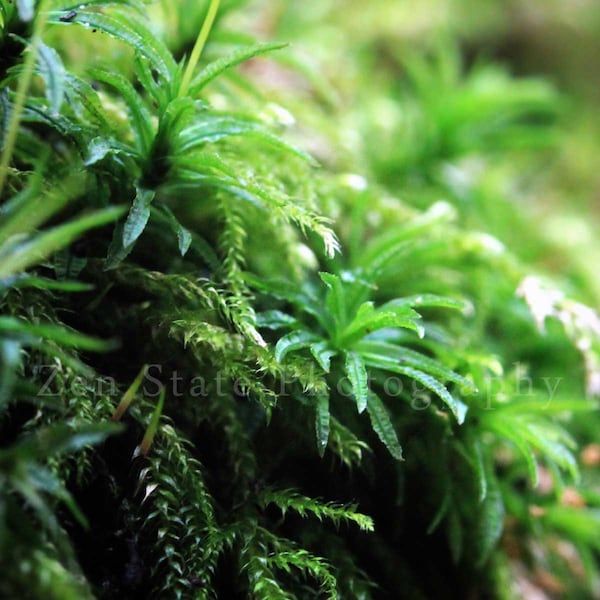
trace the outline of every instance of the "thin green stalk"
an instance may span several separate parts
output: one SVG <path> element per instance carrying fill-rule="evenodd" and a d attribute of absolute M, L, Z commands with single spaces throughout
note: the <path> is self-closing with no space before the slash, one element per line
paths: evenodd
<path fill-rule="evenodd" d="M 47 7 L 51 0 L 41 0 L 37 13 L 30 45 L 27 49 L 27 54 L 24 64 L 24 71 L 19 80 L 15 98 L 0 162 L 0 199 L 8 174 L 8 169 L 12 156 L 17 137 L 20 120 L 28 90 L 30 85 L 34 70 L 34 64 L 37 57 L 38 46 L 41 40 L 41 36 L 47 22 Z"/>
<path fill-rule="evenodd" d="M 148 365 L 144 365 L 133 382 L 123 396 L 112 417 L 112 421 L 119 421 L 128 409 L 134 399 L 141 384 L 147 372 Z"/>
<path fill-rule="evenodd" d="M 151 447 L 158 429 L 159 424 L 162 413 L 165 400 L 165 388 L 163 387 L 160 394 L 159 399 L 151 418 L 149 426 L 147 428 L 141 443 L 137 449 L 135 455 L 143 456 L 147 455 Z"/>
<path fill-rule="evenodd" d="M 199 60 L 211 30 L 220 4 L 220 0 L 211 0 L 209 8 L 201 29 L 191 54 L 183 76 L 178 96 L 183 97 L 187 94 L 193 75 L 195 69 Z"/>

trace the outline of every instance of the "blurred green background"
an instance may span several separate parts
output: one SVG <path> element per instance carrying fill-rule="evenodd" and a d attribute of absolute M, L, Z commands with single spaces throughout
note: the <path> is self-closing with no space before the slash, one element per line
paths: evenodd
<path fill-rule="evenodd" d="M 583 301 L 600 306 L 600 245 L 596 233 L 600 219 L 600 3 L 595 0 L 369 0 L 326 0 L 310 3 L 293 0 L 258 0 L 227 16 L 232 27 L 260 38 L 290 41 L 292 46 L 278 62 L 258 61 L 248 67 L 261 89 L 266 89 L 297 117 L 303 143 L 326 165 L 341 172 L 357 173 L 383 183 L 389 193 L 418 206 L 428 206 L 451 187 L 462 216 L 472 226 L 492 233 L 520 256 L 563 279 Z M 499 102 L 508 108 L 528 98 L 538 120 L 554 122 L 551 137 L 543 126 L 537 139 L 531 129 L 531 118 L 521 129 L 504 129 L 501 145 L 511 149 L 500 157 L 486 154 L 486 144 L 499 146 L 491 128 L 505 117 L 496 113 L 500 94 L 506 97 Z M 430 54 L 431 58 L 430 83 L 415 84 L 415 62 Z M 418 182 L 411 175 L 411 165 L 417 165 L 420 173 L 424 162 L 430 163 L 431 180 Z M 512 77 L 518 78 L 511 90 L 503 82 Z M 428 110 L 414 104 L 415 94 Z M 438 122 L 431 122 L 431 113 L 439 116 Z"/>

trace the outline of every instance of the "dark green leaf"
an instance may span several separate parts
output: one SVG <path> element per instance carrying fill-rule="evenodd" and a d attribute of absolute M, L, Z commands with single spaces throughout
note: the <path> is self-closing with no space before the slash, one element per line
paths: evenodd
<path fill-rule="evenodd" d="M 155 191 L 141 188 L 137 188 L 135 198 L 126 220 L 123 226 L 123 246 L 128 247 L 132 245 L 143 232 L 150 216 L 150 205 L 155 196 Z"/>
<path fill-rule="evenodd" d="M 59 114 L 65 93 L 66 73 L 63 64 L 57 52 L 52 48 L 40 42 L 38 50 L 38 59 L 40 72 L 44 80 L 46 87 L 46 96 L 50 105 L 51 114 Z"/>
<path fill-rule="evenodd" d="M 97 69 L 92 69 L 89 74 L 96 79 L 111 86 L 115 89 L 122 95 L 130 114 L 131 120 L 132 130 L 136 138 L 137 145 L 137 149 L 144 158 L 149 155 L 155 134 L 151 116 L 142 98 L 128 80 L 118 73 Z"/>
<path fill-rule="evenodd" d="M 319 337 L 312 333 L 304 330 L 291 332 L 278 340 L 275 349 L 275 356 L 277 361 L 281 362 L 287 353 L 308 347 L 315 342 L 320 341 Z"/>
<path fill-rule="evenodd" d="M 84 335 L 59 325 L 38 323 L 32 323 L 8 316 L 0 316 L 0 333 L 19 335 L 28 343 L 34 343 L 38 337 L 61 345 L 80 349 L 98 352 L 103 352 L 114 349 L 115 345 L 113 341 L 108 341 Z"/>
<path fill-rule="evenodd" d="M 378 310 L 366 315 L 358 315 L 340 335 L 339 343 L 347 346 L 352 344 L 371 333 L 382 329 L 393 328 L 399 328 L 408 329 L 416 332 L 421 339 L 424 335 L 424 329 L 415 319 L 421 318 L 410 309 L 395 312 Z"/>
<path fill-rule="evenodd" d="M 473 469 L 475 474 L 479 493 L 479 500 L 482 501 L 486 498 L 488 485 L 487 480 L 486 465 L 484 464 L 484 460 L 482 444 L 476 433 L 471 432 L 466 436 L 465 443 L 465 448 L 469 462 Z"/>
<path fill-rule="evenodd" d="M 335 329 L 339 330 L 345 326 L 347 320 L 344 288 L 341 279 L 336 275 L 322 272 L 318 274 L 328 288 L 326 293 L 325 300 L 328 312 L 333 320 Z"/>
<path fill-rule="evenodd" d="M 418 369 L 444 381 L 450 381 L 461 386 L 465 393 L 474 393 L 478 390 L 471 381 L 448 368 L 439 361 L 426 356 L 418 352 L 402 346 L 380 341 L 363 340 L 355 346 L 355 350 L 361 354 L 367 364 L 380 369 L 395 371 L 396 366 L 402 365 Z"/>
<path fill-rule="evenodd" d="M 403 374 L 420 383 L 426 388 L 435 393 L 451 410 L 460 425 L 463 423 L 466 415 L 467 407 L 463 402 L 454 398 L 448 391 L 443 384 L 431 376 L 419 370 L 408 367 L 397 366 L 393 372 Z"/>
<path fill-rule="evenodd" d="M 61 22 L 62 11 L 52 11 L 49 16 L 49 22 L 61 25 L 69 25 L 77 23 L 87 28 L 98 29 L 126 43 L 136 50 L 143 57 L 147 57 L 166 82 L 169 82 L 176 69 L 176 64 L 171 54 L 158 37 L 130 13 L 123 15 L 116 13 L 108 15 L 92 10 L 87 10 L 79 8 L 72 20 L 67 23 Z"/>
<path fill-rule="evenodd" d="M 287 328 L 294 328 L 297 324 L 297 320 L 291 316 L 278 310 L 271 310 L 256 314 L 256 323 L 257 327 L 275 330 Z"/>
<path fill-rule="evenodd" d="M 185 256 L 192 242 L 192 236 L 189 230 L 186 229 L 177 219 L 169 207 L 164 204 L 160 204 L 159 209 L 166 215 L 169 222 L 177 237 L 179 251 L 181 256 Z"/>
<path fill-rule="evenodd" d="M 364 364 L 361 358 L 357 353 L 351 352 L 346 352 L 345 369 L 352 387 L 352 392 L 355 398 L 357 407 L 359 413 L 363 412 L 367 406 L 368 395 L 369 391 L 368 384 L 368 375 Z"/>
<path fill-rule="evenodd" d="M 402 454 L 402 450 L 392 423 L 387 410 L 378 396 L 372 392 L 368 393 L 367 408 L 373 429 L 393 457 L 398 460 L 403 460 Z"/>
<path fill-rule="evenodd" d="M 310 350 L 312 354 L 319 364 L 324 371 L 328 373 L 330 369 L 330 364 L 331 358 L 337 354 L 337 351 L 333 350 L 326 341 L 310 344 Z"/>
<path fill-rule="evenodd" d="M 124 213 L 124 207 L 114 206 L 78 218 L 37 235 L 30 240 L 3 252 L 0 264 L 0 279 L 22 271 L 33 265 L 37 264 L 58 250 L 68 245 L 89 229 L 99 227 L 115 220 Z"/>
<path fill-rule="evenodd" d="M 330 426 L 329 398 L 327 394 L 322 394 L 316 397 L 316 407 L 315 424 L 317 444 L 317 448 L 320 456 L 323 456 L 328 442 Z"/>
<path fill-rule="evenodd" d="M 100 443 L 109 436 L 122 431 L 122 426 L 114 423 L 101 423 L 80 425 L 76 428 L 62 423 L 48 426 L 40 430 L 7 449 L 0 450 L 0 461 L 9 458 L 17 459 L 44 460 L 51 456 L 75 452 L 83 448 Z"/>

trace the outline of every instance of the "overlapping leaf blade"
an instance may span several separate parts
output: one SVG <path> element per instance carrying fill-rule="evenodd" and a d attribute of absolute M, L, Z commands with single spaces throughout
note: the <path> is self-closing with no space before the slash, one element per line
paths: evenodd
<path fill-rule="evenodd" d="M 403 460 L 402 451 L 398 438 L 386 408 L 380 398 L 373 392 L 368 393 L 367 408 L 373 429 L 393 457 L 398 460 Z"/>
<path fill-rule="evenodd" d="M 346 352 L 345 369 L 352 387 L 352 392 L 356 401 L 357 408 L 359 413 L 363 412 L 367 406 L 369 390 L 368 385 L 368 374 L 364 363 L 360 355 L 354 352 Z"/>
<path fill-rule="evenodd" d="M 236 66 L 254 57 L 274 51 L 285 47 L 288 44 L 282 43 L 263 43 L 259 44 L 254 44 L 247 47 L 241 47 L 222 57 L 213 61 L 203 68 L 193 80 L 190 86 L 189 93 L 192 96 L 196 96 L 205 86 L 227 70 Z"/>
<path fill-rule="evenodd" d="M 275 347 L 275 357 L 277 361 L 281 362 L 288 353 L 294 351 L 309 347 L 312 344 L 320 340 L 314 333 L 304 330 L 299 331 L 294 331 L 280 338 Z"/>

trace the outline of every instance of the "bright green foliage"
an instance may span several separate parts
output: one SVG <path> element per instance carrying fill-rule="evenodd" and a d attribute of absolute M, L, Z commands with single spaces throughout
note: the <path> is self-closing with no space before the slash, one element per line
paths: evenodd
<path fill-rule="evenodd" d="M 275 356 L 280 363 L 288 353 L 308 349 L 324 372 L 330 373 L 330 360 L 339 355 L 343 360 L 342 372 L 348 379 L 358 413 L 367 409 L 376 432 L 395 458 L 401 459 L 401 450 L 385 407 L 375 392 L 369 389 L 369 376 L 377 380 L 388 374 L 399 374 L 416 381 L 438 396 L 450 409 L 459 423 L 464 421 L 466 405 L 452 395 L 444 385 L 446 381 L 463 386 L 467 393 L 475 391 L 472 383 L 438 362 L 416 351 L 396 344 L 398 330 L 405 329 L 415 332 L 422 339 L 426 329 L 419 323 L 421 316 L 414 308 L 433 307 L 463 308 L 462 302 L 430 294 L 391 300 L 376 309 L 368 297 L 376 286 L 361 277 L 345 271 L 341 276 L 325 273 L 319 274 L 327 289 L 324 298 L 317 298 L 310 287 L 302 294 L 288 293 L 290 285 L 283 282 L 272 284 L 257 283 L 257 287 L 289 302 L 318 322 L 322 332 L 304 328 L 301 323 L 277 311 L 259 315 L 259 324 L 271 328 L 291 327 L 292 331 L 278 340 L 275 349 Z M 317 444 L 322 447 L 325 443 L 323 429 L 320 425 L 317 432 Z M 343 376 L 334 371 L 331 378 L 337 382 Z M 327 416 L 320 414 L 317 421 L 327 420 Z M 323 404 L 318 402 L 317 410 L 322 413 Z"/>
<path fill-rule="evenodd" d="M 264 506 L 270 504 L 274 504 L 281 510 L 284 515 L 288 510 L 292 510 L 303 516 L 310 514 L 321 520 L 325 518 L 329 519 L 339 526 L 340 522 L 344 521 L 356 523 L 362 530 L 369 531 L 373 531 L 374 527 L 373 522 L 371 518 L 356 512 L 356 506 L 351 506 L 347 507 L 333 504 L 327 504 L 304 497 L 291 491 L 286 491 L 264 490 L 259 495 L 259 502 Z"/>
<path fill-rule="evenodd" d="M 589 266 L 581 266 L 551 234 L 545 213 L 561 212 L 536 200 L 556 187 L 536 175 L 568 138 L 559 121 L 570 106 L 545 80 L 514 77 L 490 60 L 466 64 L 460 36 L 443 44 L 397 44 L 381 14 L 397 15 L 402 3 L 330 0 L 317 6 L 225 0 L 42 2 L 0 0 L 0 563 L 0 596 L 8 598 L 257 598 L 512 598 L 553 581 L 565 598 L 597 596 L 600 508 L 597 446 L 600 363 L 600 317 L 592 308 L 598 289 Z M 536 274 L 577 263 L 576 275 L 552 283 Z M 303 44 L 328 49 L 321 63 L 295 49 Z M 258 41 L 246 32 L 260 30 L 285 41 Z"/>

